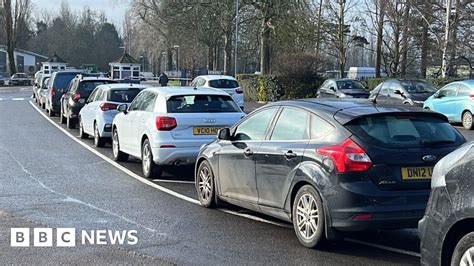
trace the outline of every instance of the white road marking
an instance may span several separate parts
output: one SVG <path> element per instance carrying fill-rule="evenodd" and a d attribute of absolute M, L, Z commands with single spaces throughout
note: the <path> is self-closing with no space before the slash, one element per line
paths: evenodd
<path fill-rule="evenodd" d="M 12 101 L 23 101 L 26 99 L 24 98 L 12 98 Z"/>
<path fill-rule="evenodd" d="M 76 137 L 53 121 L 36 106 L 30 101 L 30 105 L 35 109 L 48 121 L 74 141 L 107 162 L 140 182 L 150 186 L 170 195 L 174 196 L 185 201 L 198 205 L 200 205 L 199 201 L 154 183 L 134 173 L 130 170 L 114 161 L 76 138 Z M 345 241 L 368 246 L 380 249 L 403 254 L 418 257 L 422 256 L 418 253 L 414 252 L 366 242 L 347 238 L 343 240 Z M 223 212 L 233 215 L 265 223 L 287 228 L 292 228 L 292 225 L 272 221 L 252 215 L 240 213 L 226 209 L 217 209 Z"/>
<path fill-rule="evenodd" d="M 2 99 L 4 98 L 0 98 L 0 101 L 4 100 Z"/>
<path fill-rule="evenodd" d="M 391 247 L 386 246 L 372 243 L 367 242 L 353 239 L 348 238 L 344 238 L 344 241 L 363 245 L 389 251 L 399 253 L 416 257 L 421 257 L 421 254 L 416 252 L 409 251 Z"/>

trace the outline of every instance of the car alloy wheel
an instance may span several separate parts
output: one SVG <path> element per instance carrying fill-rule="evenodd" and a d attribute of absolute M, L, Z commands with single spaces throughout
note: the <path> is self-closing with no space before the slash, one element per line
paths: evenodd
<path fill-rule="evenodd" d="M 103 147 L 105 145 L 104 140 L 101 136 L 100 138 L 100 133 L 96 123 L 94 123 L 94 143 L 96 147 Z"/>
<path fill-rule="evenodd" d="M 144 172 L 146 176 L 147 175 L 149 174 L 146 174 L 150 172 L 151 164 L 151 152 L 149 147 L 150 146 L 145 144 L 143 148 L 142 162 L 143 172 Z"/>
<path fill-rule="evenodd" d="M 474 264 L 474 246 L 466 250 L 466 251 L 462 256 L 460 262 L 460 266 L 473 266 Z"/>
<path fill-rule="evenodd" d="M 196 187 L 198 195 L 198 198 L 202 206 L 209 208 L 217 205 L 215 199 L 216 198 L 214 186 L 214 176 L 211 168 L 208 161 L 204 160 L 200 164 L 198 168 L 196 180 Z"/>
<path fill-rule="evenodd" d="M 142 146 L 142 168 L 144 176 L 144 177 L 148 178 L 161 176 L 162 168 L 158 165 L 155 164 L 150 143 L 148 139 L 145 139 Z"/>
<path fill-rule="evenodd" d="M 296 219 L 299 232 L 302 237 L 308 240 L 312 239 L 316 233 L 319 223 L 318 207 L 314 198 L 311 194 L 303 194 L 299 199 L 297 203 L 297 214 Z"/>
<path fill-rule="evenodd" d="M 463 114 L 462 119 L 462 123 L 463 127 L 469 130 L 473 128 L 473 115 L 468 111 L 467 111 Z"/>
<path fill-rule="evenodd" d="M 303 246 L 310 248 L 314 248 L 319 245 L 321 245 L 324 240 L 324 228 L 325 224 L 324 217 L 324 212 L 321 198 L 315 188 L 310 185 L 305 185 L 300 188 L 295 197 L 292 208 L 292 214 L 293 226 L 298 239 Z"/>
<path fill-rule="evenodd" d="M 118 161 L 119 162 L 128 160 L 129 155 L 121 151 L 120 152 L 120 147 L 118 133 L 116 129 L 114 129 L 112 135 L 112 147 L 113 157 L 114 161 Z"/>

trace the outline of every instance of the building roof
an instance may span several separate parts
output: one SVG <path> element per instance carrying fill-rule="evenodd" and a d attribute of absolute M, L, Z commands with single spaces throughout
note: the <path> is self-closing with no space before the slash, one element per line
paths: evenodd
<path fill-rule="evenodd" d="M 45 62 L 44 60 L 43 63 L 46 62 L 63 63 L 66 63 L 66 61 L 65 61 L 55 53 L 54 53 L 52 57 L 48 58 Z"/>
<path fill-rule="evenodd" d="M 134 58 L 132 56 L 125 52 L 122 56 L 110 63 L 123 63 L 128 64 L 126 63 L 133 64 L 139 64 L 139 62 Z"/>

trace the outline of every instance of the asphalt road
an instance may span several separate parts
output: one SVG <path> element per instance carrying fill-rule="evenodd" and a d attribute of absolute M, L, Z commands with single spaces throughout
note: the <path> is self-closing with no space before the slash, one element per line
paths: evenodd
<path fill-rule="evenodd" d="M 111 155 L 110 144 L 105 148 L 94 148 L 92 139 L 83 141 L 77 138 L 78 130 L 68 130 L 57 122 L 58 118 L 48 119 L 30 102 L 31 88 L 14 87 L 0 88 L 0 260 L 2 264 L 37 263 L 180 264 L 317 264 L 341 265 L 419 264 L 419 243 L 416 230 L 381 231 L 346 235 L 346 240 L 331 243 L 322 250 L 309 250 L 299 244 L 290 225 L 268 217 L 237 208 L 218 210 L 205 209 L 197 204 L 191 167 L 169 168 L 161 179 L 152 181 L 139 177 L 141 171 L 139 161 L 130 161 L 119 165 L 110 162 Z M 82 245 L 79 241 L 76 247 L 10 247 L 10 231 L 12 227 L 76 228 L 76 232 L 82 230 L 136 230 L 139 240 L 137 245 Z M 474 140 L 474 131 L 459 130 L 470 140 Z"/>

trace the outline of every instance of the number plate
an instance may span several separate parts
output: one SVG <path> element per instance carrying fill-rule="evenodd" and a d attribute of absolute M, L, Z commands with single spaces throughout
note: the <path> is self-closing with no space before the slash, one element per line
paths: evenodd
<path fill-rule="evenodd" d="M 80 99 L 79 102 L 80 103 L 82 104 L 85 103 L 85 99 Z"/>
<path fill-rule="evenodd" d="M 218 130 L 222 128 L 220 127 L 194 127 L 193 130 L 193 134 L 196 135 L 217 135 Z"/>
<path fill-rule="evenodd" d="M 432 177 L 433 171 L 433 167 L 402 167 L 401 172 L 403 181 L 404 180 L 424 180 L 431 179 Z"/>

